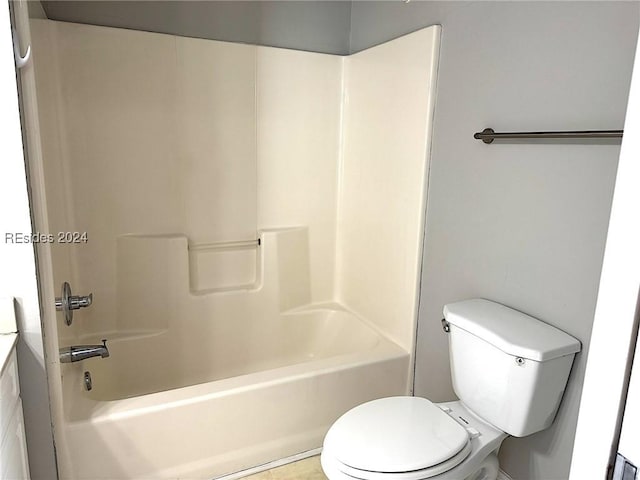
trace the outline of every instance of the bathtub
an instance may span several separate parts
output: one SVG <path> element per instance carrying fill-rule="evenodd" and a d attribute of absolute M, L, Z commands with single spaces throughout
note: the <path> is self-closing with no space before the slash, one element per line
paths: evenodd
<path fill-rule="evenodd" d="M 364 320 L 335 303 L 291 311 L 269 321 L 269 342 L 251 342 L 251 337 L 222 339 L 217 343 L 202 334 L 186 344 L 178 342 L 168 332 L 112 338 L 108 344 L 111 355 L 108 359 L 94 358 L 69 367 L 63 382 L 66 412 L 65 430 L 74 479 L 170 479 L 212 479 L 320 447 L 330 425 L 344 412 L 356 405 L 375 398 L 406 393 L 408 384 L 409 354 L 380 334 Z M 83 387 L 83 371 L 91 372 L 93 389 L 87 392 Z"/>

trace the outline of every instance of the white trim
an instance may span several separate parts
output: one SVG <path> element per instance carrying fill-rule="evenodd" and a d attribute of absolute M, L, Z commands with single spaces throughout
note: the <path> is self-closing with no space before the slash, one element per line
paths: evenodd
<path fill-rule="evenodd" d="M 215 478 L 217 480 L 236 480 L 251 475 L 275 468 L 311 457 L 321 453 L 322 448 L 317 448 L 303 452 L 271 462 L 234 473 Z"/>
<path fill-rule="evenodd" d="M 620 435 L 620 439 L 617 450 L 619 456 L 623 456 L 629 462 L 640 467 L 640 432 L 638 431 L 640 426 L 640 335 L 636 340 L 635 352 L 629 384 Z"/>
<path fill-rule="evenodd" d="M 626 377 L 626 369 L 634 328 L 634 320 L 640 282 L 640 227 L 637 210 L 640 203 L 640 163 L 638 159 L 640 155 L 640 48 L 637 48 L 623 138 L 599 289 L 589 349 L 570 472 L 569 480 L 582 480 L 586 478 L 605 478 L 617 431 L 618 415 Z"/>
<path fill-rule="evenodd" d="M 499 470 L 497 475 L 496 480 L 513 480 L 510 476 L 503 471 L 501 470 Z"/>

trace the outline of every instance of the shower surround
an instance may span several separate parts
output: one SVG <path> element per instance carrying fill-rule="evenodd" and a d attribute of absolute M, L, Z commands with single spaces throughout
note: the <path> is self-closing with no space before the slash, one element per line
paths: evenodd
<path fill-rule="evenodd" d="M 33 19 L 31 27 L 40 123 L 47 220 L 40 232 L 87 231 L 87 243 L 50 245 L 55 286 L 68 280 L 76 292 L 94 292 L 94 305 L 77 313 L 70 327 L 59 317 L 46 318 L 45 329 L 62 347 L 107 339 L 110 357 L 60 365 L 54 351 L 47 354 L 61 374 L 51 388 L 60 478 L 214 478 L 320 447 L 325 432 L 340 414 L 366 400 L 410 392 L 412 368 L 439 27 L 431 27 L 347 57 Z M 84 371 L 91 373 L 93 389 L 83 389 Z"/>

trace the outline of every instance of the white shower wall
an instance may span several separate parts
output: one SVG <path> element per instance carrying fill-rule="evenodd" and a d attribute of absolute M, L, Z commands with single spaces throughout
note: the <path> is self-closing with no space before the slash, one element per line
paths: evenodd
<path fill-rule="evenodd" d="M 341 126 L 343 57 L 267 47 L 257 47 L 257 132 L 258 162 L 258 229 L 304 225 L 308 226 L 311 282 L 311 299 L 313 303 L 324 302 L 333 299 L 335 270 L 337 193 L 338 189 L 338 166 Z"/>
<path fill-rule="evenodd" d="M 350 56 L 345 65 L 345 112 L 338 223 L 337 291 L 342 302 L 373 322 L 407 351 L 412 352 L 414 347 L 424 212 L 426 201 L 428 161 L 432 126 L 440 28 L 430 27 Z"/>
<path fill-rule="evenodd" d="M 69 246 L 55 245 L 56 271 L 67 275 L 55 278 L 57 284 L 68 280 L 77 292 L 93 291 L 97 300 L 91 308 L 79 315 L 81 328 L 66 329 L 61 333 L 114 330 L 117 315 L 116 294 L 116 236 L 126 233 L 150 233 L 184 232 L 196 243 L 256 239 L 255 66 L 255 49 L 245 45 L 227 44 L 132 31 L 68 24 L 40 20 L 33 22 L 34 53 L 44 60 L 37 63 L 38 92 L 50 90 L 39 98 L 42 110 L 54 112 L 43 127 L 46 177 L 58 180 L 48 182 L 47 196 L 52 216 L 50 231 L 88 231 L 88 243 Z M 74 252 L 65 259 L 60 256 L 66 252 Z"/>
<path fill-rule="evenodd" d="M 310 303 L 339 301 L 370 322 L 410 353 L 413 349 L 430 135 L 439 29 L 434 26 L 349 57 L 177 37 L 151 33 L 33 19 L 32 31 L 43 140 L 51 231 L 88 231 L 87 244 L 53 246 L 56 285 L 69 280 L 77 293 L 93 292 L 96 298 L 91 308 L 78 312 L 72 327 L 58 326 L 62 343 L 92 335 L 143 327 L 119 319 L 118 301 L 127 276 L 117 270 L 118 238 L 126 234 L 187 235 L 190 245 L 253 241 L 260 230 L 301 226 L 308 228 Z M 218 287 L 250 286 L 258 280 L 256 248 L 242 248 L 229 255 L 226 250 L 191 250 L 191 293 L 205 293 Z M 154 329 L 146 318 L 143 329 Z"/>

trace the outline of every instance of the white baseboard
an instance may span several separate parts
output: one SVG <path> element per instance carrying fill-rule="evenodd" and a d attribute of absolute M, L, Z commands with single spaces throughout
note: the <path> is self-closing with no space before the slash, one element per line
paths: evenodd
<path fill-rule="evenodd" d="M 321 453 L 322 448 L 318 448 L 307 451 L 288 457 L 254 467 L 238 472 L 215 478 L 217 480 L 236 480 L 251 475 L 275 468 L 313 456 L 318 455 Z"/>
<path fill-rule="evenodd" d="M 500 469 L 497 476 L 497 480 L 513 480 L 510 476 L 501 470 Z"/>

